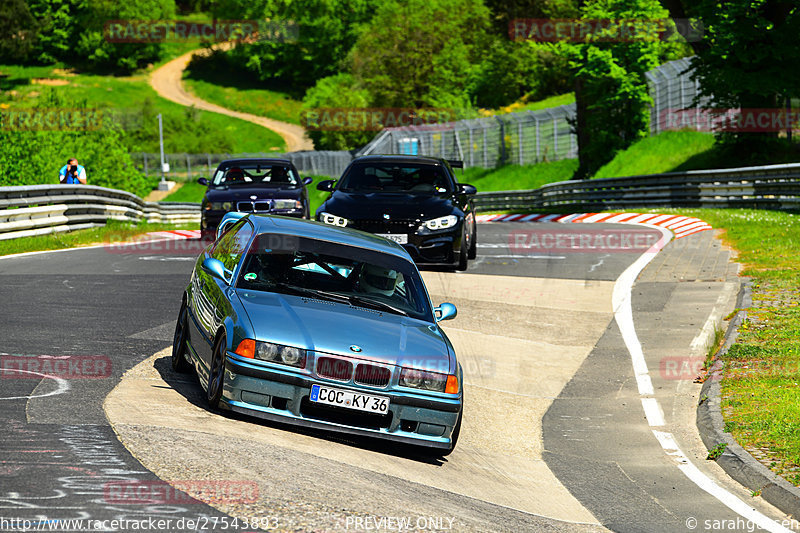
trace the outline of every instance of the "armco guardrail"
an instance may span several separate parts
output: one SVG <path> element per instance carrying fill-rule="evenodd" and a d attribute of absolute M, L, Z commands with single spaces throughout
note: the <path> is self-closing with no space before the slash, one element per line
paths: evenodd
<path fill-rule="evenodd" d="M 135 222 L 139 221 L 173 223 L 200 223 L 200 204 L 184 203 L 160 203 L 146 202 L 134 194 L 124 191 L 88 185 L 34 185 L 32 186 L 0 187 L 0 240 L 82 229 L 104 225 L 109 219 Z"/>
<path fill-rule="evenodd" d="M 535 190 L 486 192 L 477 194 L 475 201 L 476 208 L 481 211 L 554 209 L 591 211 L 635 207 L 729 207 L 775 209 L 800 209 L 800 164 L 786 164 L 755 167 L 679 172 L 616 178 L 568 181 L 549 184 Z"/>

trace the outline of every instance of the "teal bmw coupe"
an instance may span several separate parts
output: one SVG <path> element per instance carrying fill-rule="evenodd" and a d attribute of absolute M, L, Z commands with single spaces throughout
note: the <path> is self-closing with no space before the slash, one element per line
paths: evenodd
<path fill-rule="evenodd" d="M 420 446 L 440 456 L 453 451 L 459 435 L 463 408 L 463 374 L 452 344 L 438 323 L 456 316 L 456 306 L 446 303 L 434 308 L 416 265 L 403 246 L 369 233 L 291 218 L 229 212 L 219 225 L 217 239 L 199 256 L 183 296 L 175 331 L 172 358 L 173 369 L 183 371 L 195 369 L 211 409 L 226 409 L 269 420 L 343 433 L 371 436 Z"/>

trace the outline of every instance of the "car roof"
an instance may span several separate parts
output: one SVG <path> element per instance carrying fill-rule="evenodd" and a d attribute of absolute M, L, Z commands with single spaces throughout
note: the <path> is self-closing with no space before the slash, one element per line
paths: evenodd
<path fill-rule="evenodd" d="M 389 154 L 391 155 L 370 155 L 358 157 L 353 160 L 352 163 L 368 162 L 403 163 L 424 163 L 438 165 L 444 164 L 444 159 L 427 156 L 413 155 Z"/>
<path fill-rule="evenodd" d="M 295 236 L 327 241 L 358 247 L 393 255 L 404 259 L 413 264 L 413 260 L 405 249 L 397 243 L 372 234 L 352 229 L 336 227 L 313 221 L 289 217 L 249 214 L 248 218 L 254 225 L 256 233 L 289 233 Z"/>
<path fill-rule="evenodd" d="M 278 164 L 292 166 L 291 160 L 283 158 L 238 158 L 225 160 L 219 163 L 218 168 L 225 166 L 232 166 L 248 164 L 258 164 L 271 165 Z"/>

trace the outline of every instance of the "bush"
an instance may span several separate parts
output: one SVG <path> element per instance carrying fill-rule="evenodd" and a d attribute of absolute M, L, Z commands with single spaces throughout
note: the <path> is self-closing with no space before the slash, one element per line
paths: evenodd
<path fill-rule="evenodd" d="M 125 141 L 131 152 L 149 152 L 158 151 L 159 143 L 158 122 L 157 115 L 161 112 L 165 152 L 170 153 L 201 153 L 206 152 L 223 153 L 232 152 L 234 147 L 233 140 L 230 135 L 213 127 L 208 121 L 200 120 L 200 113 L 195 107 L 157 109 L 152 99 L 146 98 L 139 108 L 134 112 L 131 128 L 126 128 Z"/>
<path fill-rule="evenodd" d="M 508 40 L 496 39 L 489 46 L 477 72 L 472 90 L 473 101 L 477 107 L 495 109 L 511 104 L 525 94 L 532 101 L 571 91 L 572 87 L 568 61 L 561 55 L 554 53 L 550 45 L 544 45 L 528 41 L 516 42 Z"/>
<path fill-rule="evenodd" d="M 369 107 L 369 95 L 366 90 L 357 87 L 354 78 L 349 74 L 344 73 L 321 79 L 314 87 L 308 90 L 304 99 L 302 119 L 305 125 L 307 115 L 316 111 L 333 108 L 362 108 Z M 320 121 L 318 130 L 308 123 L 308 134 L 317 150 L 346 150 L 362 146 L 371 140 L 377 132 L 373 131 L 355 131 L 337 130 L 330 122 Z"/>
<path fill-rule="evenodd" d="M 112 120 L 104 120 L 98 129 L 79 131 L 16 131 L 0 128 L 0 186 L 46 184 L 58 184 L 58 172 L 70 157 L 76 157 L 86 169 L 88 184 L 126 190 L 143 197 L 153 189 L 158 179 L 154 176 L 148 179 L 136 170 L 122 139 L 120 127 Z M 39 108 L 69 107 L 75 109 L 86 108 L 74 103 L 67 104 L 51 93 L 51 97 L 41 104 Z"/>

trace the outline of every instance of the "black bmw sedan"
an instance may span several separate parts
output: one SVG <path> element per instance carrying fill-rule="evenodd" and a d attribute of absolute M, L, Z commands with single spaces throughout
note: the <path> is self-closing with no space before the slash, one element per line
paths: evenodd
<path fill-rule="evenodd" d="M 249 158 L 226 160 L 220 163 L 210 181 L 205 178 L 198 179 L 198 183 L 209 187 L 201 203 L 201 230 L 204 235 L 213 234 L 225 213 L 232 211 L 261 213 L 306 218 L 310 217 L 309 197 L 306 186 L 312 182 L 312 178 L 301 179 L 292 162 L 286 159 L 264 159 Z"/>
<path fill-rule="evenodd" d="M 403 245 L 418 264 L 451 266 L 466 271 L 468 260 L 476 257 L 476 225 L 472 197 L 477 192 L 474 186 L 458 183 L 451 166 L 462 164 L 442 159 L 418 156 L 384 155 L 357 157 L 347 168 L 338 182 L 327 180 L 319 183 L 316 188 L 332 193 L 316 212 L 316 219 L 326 224 L 357 229 L 377 234 Z"/>

